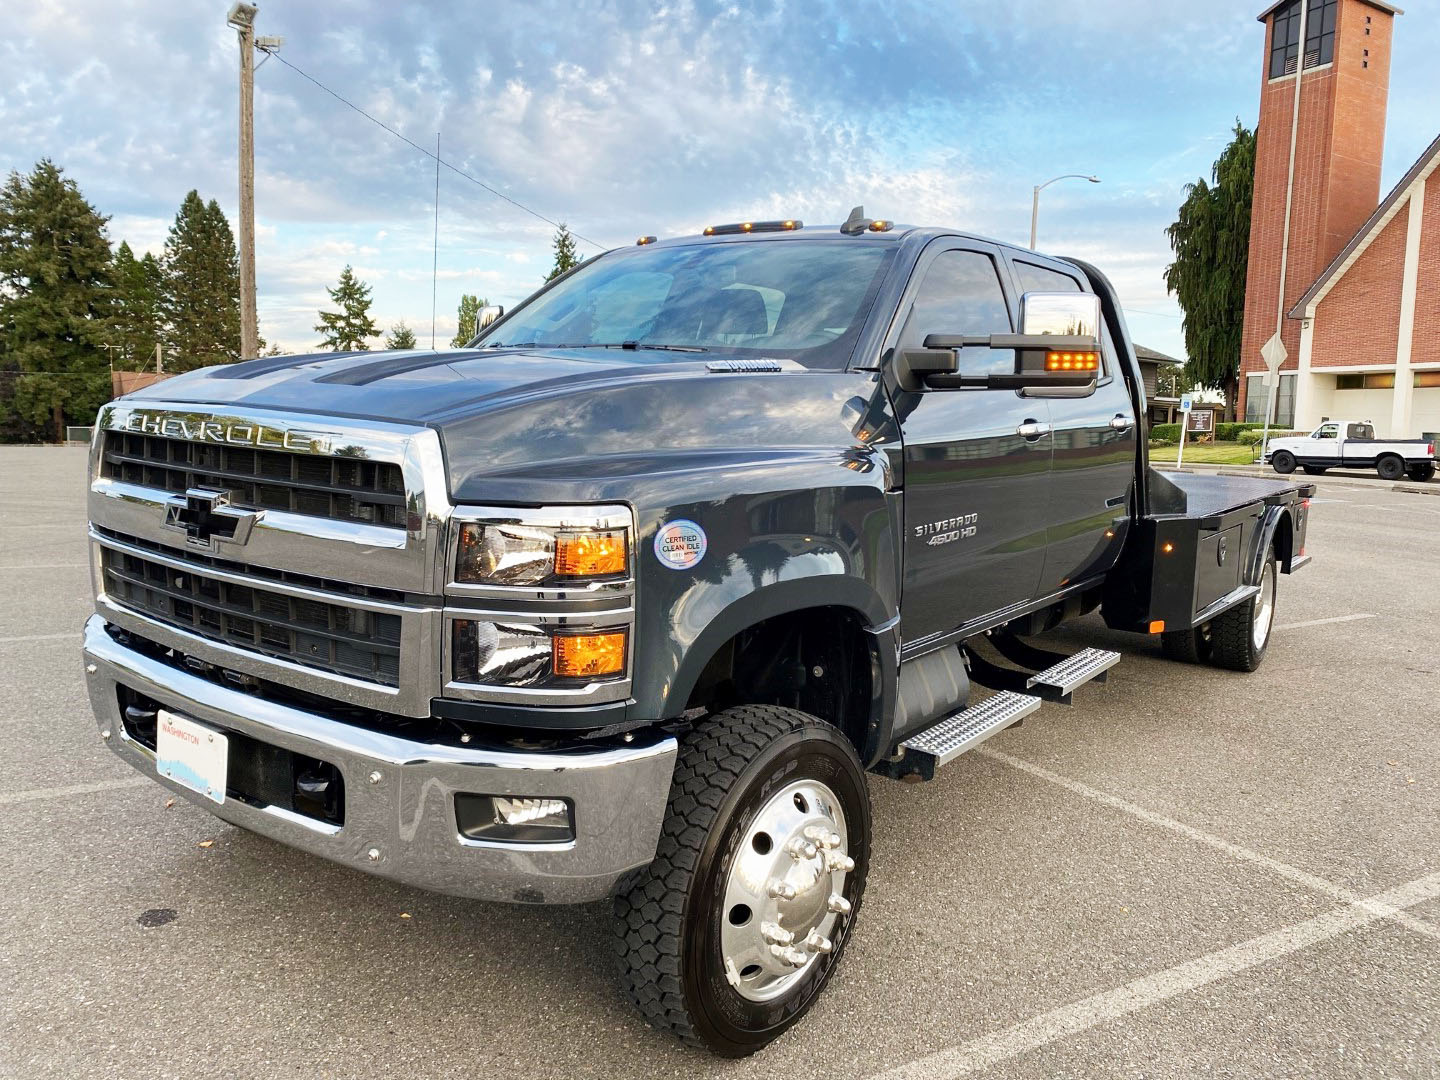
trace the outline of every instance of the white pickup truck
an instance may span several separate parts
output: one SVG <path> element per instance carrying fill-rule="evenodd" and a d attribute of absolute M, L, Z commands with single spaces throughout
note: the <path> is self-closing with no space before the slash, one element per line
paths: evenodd
<path fill-rule="evenodd" d="M 1376 440 L 1372 423 L 1346 420 L 1331 420 L 1323 423 L 1307 437 L 1271 439 L 1263 458 L 1280 474 L 1290 474 L 1299 466 L 1308 474 L 1322 474 L 1331 468 L 1374 468 L 1382 479 L 1397 480 L 1406 475 L 1418 483 L 1432 479 L 1436 474 L 1435 443 L 1427 440 Z"/>

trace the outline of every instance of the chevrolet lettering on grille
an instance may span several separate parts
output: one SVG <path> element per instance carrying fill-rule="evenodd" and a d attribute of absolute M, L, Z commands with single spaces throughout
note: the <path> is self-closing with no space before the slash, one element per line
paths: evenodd
<path fill-rule="evenodd" d="M 165 528 L 185 533 L 187 545 L 213 551 L 221 543 L 243 545 L 249 538 L 252 528 L 263 512 L 242 509 L 230 505 L 230 492 L 193 488 L 182 495 L 173 496 L 166 504 Z"/>
<path fill-rule="evenodd" d="M 331 433 L 306 431 L 292 428 L 281 429 L 257 423 L 186 417 L 137 411 L 126 417 L 118 429 L 167 438 L 304 453 L 327 454 L 331 452 Z"/>

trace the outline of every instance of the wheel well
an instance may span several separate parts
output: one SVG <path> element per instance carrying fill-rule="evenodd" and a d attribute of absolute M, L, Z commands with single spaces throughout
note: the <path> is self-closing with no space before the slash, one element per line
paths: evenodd
<path fill-rule="evenodd" d="M 821 607 L 798 610 L 775 616 L 742 630 L 716 650 L 698 677 L 687 703 L 687 710 L 704 709 L 709 712 L 744 704 L 770 704 L 795 708 L 829 722 L 843 731 L 862 755 L 869 724 L 872 695 L 872 642 L 861 615 L 851 608 Z"/>

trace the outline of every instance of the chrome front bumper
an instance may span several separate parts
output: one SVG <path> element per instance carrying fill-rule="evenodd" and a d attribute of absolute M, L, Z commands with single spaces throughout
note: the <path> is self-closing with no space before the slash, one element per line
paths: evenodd
<path fill-rule="evenodd" d="M 650 737 L 631 746 L 564 753 L 523 752 L 505 748 L 434 745 L 367 730 L 221 686 L 119 645 L 105 630 L 105 620 L 97 614 L 84 627 L 84 657 L 88 690 L 101 734 L 119 756 L 169 789 L 234 824 L 302 850 L 365 871 L 433 891 L 494 901 L 541 903 L 578 903 L 604 898 L 620 875 L 653 859 L 668 796 L 677 747 L 674 737 Z M 156 774 L 152 751 L 125 735 L 117 692 L 122 684 L 183 715 L 337 766 L 344 781 L 344 825 L 336 826 L 282 809 L 229 799 L 221 806 Z M 458 832 L 455 793 L 565 798 L 574 806 L 575 840 L 562 844 L 522 844 L 472 840 Z"/>

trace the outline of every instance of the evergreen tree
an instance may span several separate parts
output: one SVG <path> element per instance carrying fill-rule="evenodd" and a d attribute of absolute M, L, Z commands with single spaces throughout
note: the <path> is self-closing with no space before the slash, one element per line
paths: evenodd
<path fill-rule="evenodd" d="M 385 341 L 385 348 L 391 350 L 412 350 L 418 347 L 414 331 L 402 320 L 393 326 Z"/>
<path fill-rule="evenodd" d="M 336 288 L 327 290 L 332 301 L 341 309 L 337 312 L 320 311 L 320 321 L 313 329 L 322 335 L 322 346 L 335 351 L 369 351 L 367 340 L 378 335 L 378 326 L 368 315 L 371 304 L 371 288 L 354 276 L 351 266 L 345 265 Z"/>
<path fill-rule="evenodd" d="M 181 371 L 239 360 L 240 328 L 238 252 L 230 225 L 215 199 L 206 205 L 194 189 L 187 194 L 167 237 L 162 265 L 165 284 L 162 308 L 165 322 L 164 337 L 167 354 L 167 370 Z"/>
<path fill-rule="evenodd" d="M 480 298 L 472 294 L 462 294 L 457 311 L 457 332 L 450 344 L 455 347 L 463 347 L 471 341 L 477 332 L 477 323 L 479 310 L 489 304 L 488 299 Z"/>
<path fill-rule="evenodd" d="M 554 238 L 554 266 L 545 280 L 552 280 L 577 265 L 583 260 L 577 254 L 576 243 L 567 226 L 562 222 L 559 226 Z"/>
<path fill-rule="evenodd" d="M 43 158 L 28 177 L 12 171 L 0 194 L 0 374 L 0 413 L 17 433 L 34 435 L 49 424 L 57 441 L 63 440 L 65 423 L 89 424 L 110 394 L 108 362 L 100 345 L 106 342 L 112 306 L 112 257 L 104 218 L 84 198 L 73 180 L 64 179 L 60 168 Z"/>
<path fill-rule="evenodd" d="M 158 260 L 150 252 L 136 260 L 128 243 L 123 241 L 115 253 L 112 276 L 114 283 L 114 313 L 112 327 L 112 343 L 122 347 L 118 357 L 112 356 L 114 365 L 126 370 L 144 370 L 153 365 L 157 343 L 161 340 L 162 318 L 161 306 L 164 293 L 164 275 Z"/>
<path fill-rule="evenodd" d="M 1188 358 L 1183 375 L 1192 385 L 1223 389 L 1229 411 L 1237 405 L 1255 158 L 1255 133 L 1236 121 L 1232 139 L 1213 165 L 1210 183 L 1201 178 L 1188 186 L 1176 221 L 1166 230 L 1176 258 L 1164 271 L 1168 291 L 1175 294 L 1184 313 L 1183 332 Z"/>

